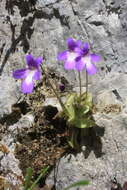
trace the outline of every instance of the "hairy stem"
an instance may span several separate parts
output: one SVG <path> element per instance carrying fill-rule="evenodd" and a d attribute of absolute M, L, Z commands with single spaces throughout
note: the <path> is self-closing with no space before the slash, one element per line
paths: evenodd
<path fill-rule="evenodd" d="M 86 70 L 86 98 L 88 94 L 88 74 Z"/>
<path fill-rule="evenodd" d="M 81 101 L 82 90 L 81 77 L 81 73 L 82 72 L 78 71 L 79 82 L 80 94 L 80 103 Z"/>

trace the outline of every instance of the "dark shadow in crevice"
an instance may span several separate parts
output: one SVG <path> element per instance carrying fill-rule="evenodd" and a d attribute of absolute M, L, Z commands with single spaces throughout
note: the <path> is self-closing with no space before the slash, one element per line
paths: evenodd
<path fill-rule="evenodd" d="M 14 15 L 15 11 L 14 12 L 14 7 L 16 6 L 18 7 L 20 11 L 20 15 L 23 17 L 28 15 L 28 13 L 33 12 L 35 9 L 35 5 L 37 0 L 21 0 L 23 1 L 19 0 L 6 0 L 6 9 L 7 9 L 9 14 Z"/>
<path fill-rule="evenodd" d="M 92 151 L 93 151 L 96 157 L 97 158 L 101 157 L 104 153 L 102 151 L 102 143 L 101 138 L 104 134 L 105 129 L 103 127 L 95 126 L 87 129 L 86 128 L 87 132 L 87 136 L 84 137 L 84 142 L 83 146 L 85 146 L 85 150 L 83 150 L 84 156 L 85 158 L 89 158 L 88 157 L 91 152 Z"/>
<path fill-rule="evenodd" d="M 59 115 L 57 115 L 58 111 L 56 107 L 51 106 L 47 106 L 45 107 L 44 108 L 44 116 L 45 124 L 46 124 L 50 127 L 42 134 L 48 139 L 52 139 L 52 143 L 53 142 L 59 146 L 60 145 L 64 147 L 67 143 L 67 138 L 66 140 L 67 132 L 67 127 L 66 120 L 63 118 L 59 117 Z"/>
<path fill-rule="evenodd" d="M 63 15 L 65 14 L 61 15 L 59 12 L 59 9 L 58 8 L 54 8 L 53 10 L 54 12 L 54 16 L 58 19 L 60 20 L 61 25 L 67 26 L 68 28 L 69 29 L 70 29 L 69 20 L 69 16 Z"/>
<path fill-rule="evenodd" d="M 73 135 L 74 135 L 76 139 L 75 143 L 76 142 L 74 149 L 70 150 L 72 151 L 72 154 L 74 150 L 74 154 L 83 151 L 85 159 L 86 157 L 87 159 L 92 150 L 97 158 L 102 156 L 103 155 L 102 148 L 102 143 L 101 138 L 104 134 L 105 130 L 103 127 L 97 126 L 98 125 L 88 128 L 81 129 L 77 128 L 72 128 L 72 131 L 71 128 L 68 128 L 68 126 L 66 120 L 59 117 L 55 117 L 58 111 L 56 107 L 51 106 L 47 106 L 45 110 L 45 117 L 49 122 L 49 124 L 53 126 L 53 130 L 56 130 L 56 135 L 58 130 L 59 132 L 59 137 L 60 135 L 64 137 L 63 139 L 67 142 L 67 140 L 69 133 L 72 134 L 72 132 L 74 132 Z M 52 133 L 50 132 L 52 131 L 47 131 L 47 137 L 49 133 L 49 132 Z M 81 148 L 85 146 L 85 150 Z M 61 140 L 60 142 L 62 142 L 62 137 Z M 68 130 L 70 130 L 71 131 L 69 132 Z M 50 135 L 49 138 L 51 138 Z M 50 128 L 49 130 L 51 130 Z"/>
<path fill-rule="evenodd" d="M 120 5 L 115 7 L 116 6 L 110 5 L 112 6 L 106 6 L 107 12 L 109 16 L 111 13 L 114 13 L 118 15 L 118 17 L 121 13 L 121 6 Z"/>
<path fill-rule="evenodd" d="M 29 42 L 34 31 L 34 28 L 32 28 L 34 21 L 36 18 L 39 19 L 41 18 L 50 19 L 52 18 L 52 13 L 51 15 L 45 14 L 47 13 L 42 10 L 38 10 L 35 8 L 36 0 L 28 0 L 30 1 L 22 0 L 23 1 L 15 0 L 6 0 L 6 8 L 8 11 L 9 15 L 11 14 L 14 15 L 14 7 L 17 6 L 19 10 L 21 17 L 27 16 L 29 12 L 30 13 L 33 15 L 26 18 L 22 21 L 21 26 L 20 33 L 18 37 L 16 37 L 16 27 L 11 20 L 11 16 L 7 16 L 7 21 L 10 25 L 10 27 L 12 34 L 11 41 L 11 45 L 8 49 L 5 55 L 1 65 L 0 68 L 0 75 L 2 74 L 4 67 L 10 55 L 11 54 L 15 52 L 18 44 L 20 43 L 20 47 L 21 45 L 23 48 L 24 53 L 27 53 L 30 47 Z"/>
<path fill-rule="evenodd" d="M 2 74 L 4 67 L 10 55 L 10 54 L 15 52 L 18 44 L 21 42 L 21 46 L 23 46 L 23 50 L 26 54 L 29 49 L 29 44 L 28 39 L 30 39 L 32 34 L 34 30 L 34 29 L 31 28 L 33 24 L 35 18 L 34 16 L 32 17 L 27 18 L 29 19 L 24 19 L 21 27 L 20 34 L 18 37 L 14 37 L 16 36 L 15 31 L 15 29 L 16 25 L 13 25 L 13 24 L 9 18 L 8 21 L 9 25 L 10 23 L 11 33 L 12 31 L 11 45 L 7 51 L 3 60 L 2 64 L 0 68 L 0 75 Z"/>
<path fill-rule="evenodd" d="M 68 135 L 73 133 L 76 139 L 76 143 L 74 148 L 74 152 L 76 153 L 81 152 L 83 151 L 85 159 L 86 157 L 87 159 L 89 155 L 92 150 L 97 158 L 102 156 L 103 155 L 102 148 L 102 143 L 101 138 L 104 134 L 105 130 L 103 127 L 97 126 L 98 125 L 88 128 L 80 129 L 75 127 L 71 129 L 71 127 L 68 128 L 67 122 L 66 120 L 59 117 L 55 117 L 58 111 L 56 107 L 51 106 L 47 106 L 45 109 L 45 116 L 46 120 L 48 120 L 50 125 L 54 126 L 53 130 L 56 130 L 56 135 L 58 130 L 59 130 L 59 133 L 65 138 L 63 139 L 67 141 Z M 85 147 L 85 150 L 82 149 L 82 147 Z M 47 134 L 49 133 L 47 130 Z M 70 131 L 70 132 L 68 131 L 69 129 Z M 73 153 L 73 148 L 72 151 Z M 50 136 L 49 138 L 51 138 Z"/>
<path fill-rule="evenodd" d="M 3 54 L 4 48 L 6 44 L 7 43 L 3 42 L 1 47 L 0 48 L 0 60 L 2 55 Z"/>
<path fill-rule="evenodd" d="M 12 125 L 19 121 L 19 118 L 20 120 L 22 114 L 25 114 L 29 111 L 29 107 L 27 103 L 26 102 L 22 102 L 18 104 L 14 104 L 12 107 L 12 113 L 8 115 L 5 114 L 0 120 L 0 124 L 8 126 Z"/>
<path fill-rule="evenodd" d="M 74 147 L 75 148 L 69 149 L 68 148 L 69 152 L 67 152 L 67 156 L 70 153 L 74 155 L 75 157 L 77 154 L 78 153 L 83 152 L 84 156 L 84 157 L 86 160 L 89 156 L 91 152 L 94 152 L 96 158 L 98 158 L 102 156 L 103 156 L 104 153 L 102 151 L 102 146 L 103 146 L 101 138 L 104 134 L 105 130 L 103 127 L 98 126 L 94 126 L 92 127 L 83 129 L 79 129 L 79 128 L 74 129 L 75 131 L 74 135 L 75 134 L 76 134 L 75 137 L 76 143 Z"/>
<path fill-rule="evenodd" d="M 123 102 L 122 98 L 119 93 L 118 90 L 115 89 L 113 90 L 112 91 L 116 97 L 119 101 Z"/>

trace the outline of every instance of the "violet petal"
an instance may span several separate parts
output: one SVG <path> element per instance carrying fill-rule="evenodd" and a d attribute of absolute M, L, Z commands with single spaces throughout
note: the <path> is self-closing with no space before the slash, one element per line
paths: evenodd
<path fill-rule="evenodd" d="M 67 59 L 67 57 L 68 51 L 64 51 L 62 52 L 57 55 L 57 60 L 63 61 L 63 60 Z"/>
<path fill-rule="evenodd" d="M 83 56 L 79 56 L 75 58 L 76 63 L 77 62 L 81 61 L 82 57 Z"/>
<path fill-rule="evenodd" d="M 68 38 L 67 41 L 67 45 L 69 50 L 74 51 L 74 50 L 77 45 L 75 41 L 71 38 Z"/>
<path fill-rule="evenodd" d="M 26 57 L 26 62 L 29 67 L 34 67 L 35 62 L 34 57 L 30 54 L 26 55 L 25 59 Z"/>
<path fill-rule="evenodd" d="M 34 85 L 33 80 L 36 70 L 29 70 L 29 73 L 28 73 L 26 78 L 24 79 L 23 79 L 21 87 L 23 93 L 31 93 L 33 89 Z"/>
<path fill-rule="evenodd" d="M 31 54 L 27 54 L 29 55 L 26 55 L 26 62 L 29 68 L 33 67 L 38 68 L 40 64 L 41 64 L 43 60 L 42 57 L 39 57 L 35 59 Z"/>
<path fill-rule="evenodd" d="M 85 61 L 84 63 L 83 59 L 81 59 L 77 62 L 76 63 L 75 67 L 76 69 L 76 70 L 80 71 L 84 69 L 85 65 Z"/>
<path fill-rule="evenodd" d="M 35 70 L 33 77 L 34 80 L 40 80 L 41 78 L 41 74 L 40 70 Z"/>
<path fill-rule="evenodd" d="M 21 88 L 22 92 L 25 93 L 32 93 L 34 87 L 34 83 L 32 79 L 30 81 L 26 78 L 22 81 Z"/>
<path fill-rule="evenodd" d="M 98 55 L 94 54 L 90 54 L 91 60 L 92 62 L 96 62 L 100 61 L 101 57 Z"/>
<path fill-rule="evenodd" d="M 88 43 L 84 43 L 83 48 L 82 50 L 84 55 L 88 54 L 89 50 L 89 44 Z"/>
<path fill-rule="evenodd" d="M 64 68 L 67 70 L 75 69 L 75 66 L 76 62 L 74 61 L 66 61 L 64 64 Z"/>
<path fill-rule="evenodd" d="M 67 58 L 64 65 L 65 69 L 70 70 L 71 69 L 75 69 L 75 67 L 76 61 L 75 61 L 78 56 L 79 58 L 79 54 L 74 52 L 68 52 L 67 57 Z"/>
<path fill-rule="evenodd" d="M 77 47 L 81 47 L 82 43 L 81 40 L 78 40 L 75 42 Z"/>
<path fill-rule="evenodd" d="M 96 73 L 97 71 L 97 69 L 95 65 L 89 62 L 90 63 L 86 63 L 86 69 L 89 75 L 92 75 Z"/>
<path fill-rule="evenodd" d="M 42 63 L 43 59 L 42 57 L 37 57 L 35 60 L 35 61 L 38 67 L 41 63 Z"/>
<path fill-rule="evenodd" d="M 26 77 L 28 72 L 28 69 L 19 69 L 13 72 L 13 77 L 16 79 L 22 79 Z"/>

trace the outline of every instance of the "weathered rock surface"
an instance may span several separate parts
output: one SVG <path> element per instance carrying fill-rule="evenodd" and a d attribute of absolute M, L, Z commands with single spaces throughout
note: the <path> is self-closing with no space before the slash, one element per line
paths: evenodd
<path fill-rule="evenodd" d="M 2 138 L 0 142 L 0 173 L 6 177 L 6 179 L 10 184 L 15 185 L 21 184 L 21 180 L 19 180 L 23 177 L 21 169 L 19 167 L 19 162 L 15 157 L 15 149 L 16 145 L 18 142 L 16 144 L 17 136 L 17 135 L 22 136 L 24 133 L 24 131 L 28 130 L 31 126 L 33 124 L 34 120 L 33 116 L 31 114 L 27 114 L 27 115 L 21 117 L 18 122 L 13 125 L 8 126 L 8 127 L 6 130 L 5 134 L 2 135 Z"/>
<path fill-rule="evenodd" d="M 77 39 L 81 39 L 90 43 L 93 51 L 101 55 L 103 60 L 98 65 L 98 71 L 97 75 L 90 77 L 89 87 L 94 95 L 95 102 L 98 103 L 98 97 L 101 93 L 103 101 L 108 95 L 102 95 L 108 92 L 113 93 L 112 98 L 114 99 L 108 99 L 119 103 L 122 107 L 120 113 L 111 114 L 103 113 L 95 116 L 99 125 L 105 127 L 105 133 L 102 138 L 103 144 L 102 151 L 104 154 L 97 159 L 92 151 L 87 159 L 84 158 L 82 153 L 77 155 L 76 157 L 72 156 L 71 160 L 68 164 L 68 157 L 61 160 L 57 184 L 58 189 L 60 189 L 71 182 L 86 178 L 93 182 L 93 184 L 90 188 L 99 190 L 104 189 L 111 189 L 106 187 L 106 183 L 113 174 L 117 172 L 118 173 L 118 177 L 122 182 L 126 178 L 126 174 L 122 168 L 126 171 L 127 153 L 126 141 L 127 109 L 127 76 L 126 78 L 127 70 L 127 12 L 126 14 L 127 4 L 126 0 L 57 0 L 39 0 L 35 1 L 17 0 L 1 0 L 0 4 L 0 74 L 0 119 L 1 119 L 12 112 L 12 105 L 17 103 L 20 98 L 23 97 L 20 91 L 20 82 L 16 82 L 12 77 L 12 71 L 23 67 L 24 54 L 30 52 L 36 56 L 43 56 L 46 61 L 48 66 L 58 73 L 60 76 L 65 77 L 74 88 L 78 86 L 78 77 L 75 71 L 65 71 L 62 63 L 57 63 L 56 56 L 58 52 L 64 50 L 66 46 L 65 41 L 68 37 L 73 37 Z M 83 72 L 82 76 L 85 86 L 85 76 Z"/>

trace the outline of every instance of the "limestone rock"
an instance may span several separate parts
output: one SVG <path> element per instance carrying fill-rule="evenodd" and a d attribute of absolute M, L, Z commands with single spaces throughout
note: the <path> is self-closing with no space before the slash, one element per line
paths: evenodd
<path fill-rule="evenodd" d="M 126 172 L 124 172 L 122 168 L 126 171 L 127 162 L 126 132 L 127 100 L 126 96 L 127 94 L 127 34 L 127 0 L 85 0 L 36 0 L 38 1 L 1 0 L 0 5 L 0 79 L 0 119 L 12 112 L 12 105 L 17 103 L 20 98 L 24 98 L 20 91 L 20 83 L 13 79 L 12 78 L 12 72 L 17 69 L 25 67 L 24 59 L 24 55 L 30 52 L 35 56 L 43 56 L 47 65 L 68 81 L 72 86 L 73 89 L 79 87 L 78 76 L 75 71 L 65 71 L 62 63 L 57 62 L 56 57 L 58 52 L 60 52 L 66 49 L 66 44 L 65 40 L 69 37 L 71 37 L 89 42 L 91 47 L 91 51 L 100 54 L 102 58 L 101 62 L 97 65 L 98 73 L 94 76 L 89 76 L 89 89 L 93 94 L 95 102 L 98 102 L 97 97 L 103 92 L 105 97 L 107 92 L 112 94 L 112 97 L 107 98 L 108 100 L 118 102 L 122 105 L 122 110 L 118 113 L 113 115 L 111 114 L 99 113 L 95 116 L 96 120 L 100 126 L 104 126 L 105 130 L 105 134 L 102 138 L 104 155 L 101 155 L 100 158 L 96 158 L 92 152 L 88 158 L 84 159 L 83 154 L 78 154 L 77 157 L 72 156 L 71 162 L 67 165 L 68 157 L 61 160 L 57 184 L 58 190 L 79 179 L 90 179 L 92 186 L 87 188 L 100 190 L 105 189 L 111 189 L 105 184 L 110 181 L 110 175 L 117 173 L 121 183 L 126 179 Z M 83 82 L 83 86 L 85 86 L 85 70 L 82 75 Z M 9 143 L 11 140 L 7 139 Z"/>

